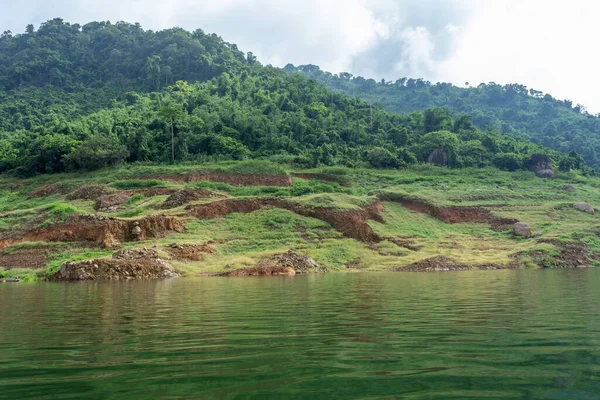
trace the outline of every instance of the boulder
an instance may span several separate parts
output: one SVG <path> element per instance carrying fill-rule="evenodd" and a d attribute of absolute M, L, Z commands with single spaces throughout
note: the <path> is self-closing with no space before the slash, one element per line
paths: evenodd
<path fill-rule="evenodd" d="M 448 157 L 447 153 L 443 149 L 437 148 L 429 155 L 427 162 L 429 163 L 441 166 L 447 166 L 448 164 Z"/>
<path fill-rule="evenodd" d="M 590 214 L 594 214 L 595 212 L 594 208 L 589 204 L 584 202 L 577 202 L 579 203 L 575 203 L 573 206 L 575 209 L 583 211 Z"/>
<path fill-rule="evenodd" d="M 529 224 L 522 222 L 518 222 L 514 224 L 514 234 L 515 236 L 524 237 L 530 237 L 531 235 L 531 228 Z"/>
<path fill-rule="evenodd" d="M 570 184 L 563 186 L 563 190 L 569 192 L 574 192 L 575 190 L 574 186 Z"/>
<path fill-rule="evenodd" d="M 550 169 L 538 169 L 534 171 L 537 177 L 546 179 L 550 179 L 554 178 L 556 174 L 554 170 Z"/>
<path fill-rule="evenodd" d="M 555 172 L 552 167 L 552 163 L 551 159 L 547 156 L 543 154 L 533 154 L 529 160 L 530 168 L 538 177 L 550 179 L 555 177 Z"/>
<path fill-rule="evenodd" d="M 142 249 L 126 249 L 115 252 L 112 256 L 113 259 L 131 260 L 148 259 L 160 259 L 158 252 L 154 249 L 150 249 L 144 248 Z"/>

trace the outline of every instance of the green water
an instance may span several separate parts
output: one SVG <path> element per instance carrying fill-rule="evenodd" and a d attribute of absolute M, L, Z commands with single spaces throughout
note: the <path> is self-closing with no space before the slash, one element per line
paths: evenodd
<path fill-rule="evenodd" d="M 600 399 L 600 270 L 571 270 L 567 271 L 512 271 L 427 274 L 334 274 L 310 277 L 185 279 L 156 282 L 58 284 L 0 284 L 0 399 L 263 399 Z"/>

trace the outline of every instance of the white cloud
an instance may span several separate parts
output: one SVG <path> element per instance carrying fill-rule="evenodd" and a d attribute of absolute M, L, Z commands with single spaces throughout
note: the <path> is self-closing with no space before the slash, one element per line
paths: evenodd
<path fill-rule="evenodd" d="M 600 58 L 592 41 L 600 36 L 600 25 L 597 20 L 600 10 L 600 3 L 595 1 L 573 0 L 566 2 L 539 0 L 511 0 L 502 2 L 477 2 L 477 17 L 461 29 L 460 36 L 454 54 L 438 66 L 435 78 L 458 83 L 467 81 L 472 82 L 520 83 L 552 95 L 560 99 L 568 98 L 574 102 L 586 105 L 591 112 L 600 112 L 600 84 L 596 78 Z"/>

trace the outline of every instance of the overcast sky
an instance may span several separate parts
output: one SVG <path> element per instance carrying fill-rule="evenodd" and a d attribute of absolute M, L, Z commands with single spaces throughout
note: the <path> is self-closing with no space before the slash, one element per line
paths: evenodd
<path fill-rule="evenodd" d="M 285 0 L 55 0 L 0 0 L 0 31 L 10 30 L 21 34 L 27 24 L 33 23 L 37 28 L 41 22 L 57 17 L 73 23 L 84 23 L 94 20 L 139 22 L 146 28 L 155 30 L 177 26 L 192 30 L 198 28 L 219 34 L 227 41 L 238 44 L 241 50 L 254 52 L 262 63 L 280 66 L 287 64 L 316 64 L 331 72 L 347 72 L 377 79 L 394 80 L 401 77 L 424 78 L 433 82 L 442 81 L 462 85 L 469 81 L 473 86 L 481 82 L 518 83 L 584 105 L 593 113 L 600 113 L 599 53 L 597 40 L 600 36 L 600 2 L 592 0 Z"/>

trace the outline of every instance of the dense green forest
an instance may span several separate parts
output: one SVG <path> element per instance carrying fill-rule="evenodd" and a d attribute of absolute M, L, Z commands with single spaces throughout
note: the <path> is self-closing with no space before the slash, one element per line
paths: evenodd
<path fill-rule="evenodd" d="M 586 169 L 580 155 L 564 145 L 561 153 L 499 130 L 478 128 L 481 117 L 474 111 L 474 124 L 469 114 L 455 113 L 423 103 L 409 113 L 394 113 L 329 88 L 306 76 L 260 64 L 252 53 L 245 54 L 216 35 L 208 35 L 200 30 L 189 32 L 178 28 L 157 32 L 142 29 L 139 24 L 96 22 L 81 26 L 56 19 L 45 23 L 37 30 L 29 26 L 24 34 L 3 33 L 0 39 L 0 172 L 12 171 L 19 175 L 100 168 L 122 162 L 175 162 L 226 159 L 264 158 L 305 167 L 340 165 L 355 167 L 396 168 L 419 162 L 426 162 L 433 151 L 440 148 L 447 156 L 444 162 L 452 167 L 493 166 L 507 170 L 527 169 L 531 153 L 548 154 L 561 170 Z M 589 158 L 591 154 L 582 147 L 580 152 Z M 351 87 L 359 79 L 348 80 Z"/>
<path fill-rule="evenodd" d="M 328 86 L 351 96 L 358 96 L 365 101 L 382 106 L 386 110 L 401 113 L 408 113 L 434 107 L 446 108 L 457 114 L 467 114 L 471 116 L 475 125 L 482 129 L 494 129 L 563 152 L 575 151 L 582 155 L 586 162 L 598 169 L 600 165 L 600 115 L 592 115 L 587 112 L 585 107 L 568 100 L 558 100 L 551 96 L 519 84 L 501 85 L 494 83 L 483 83 L 477 86 L 458 87 L 448 83 L 433 83 L 420 79 L 399 79 L 393 82 L 355 77 L 348 73 L 333 74 L 321 70 L 318 66 L 308 65 L 296 67 L 290 64 L 284 68 L 289 73 L 299 72 Z"/>

